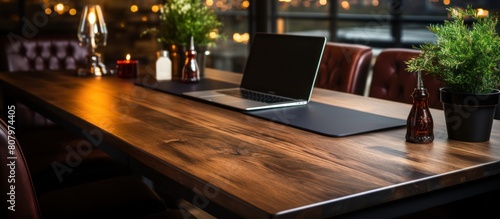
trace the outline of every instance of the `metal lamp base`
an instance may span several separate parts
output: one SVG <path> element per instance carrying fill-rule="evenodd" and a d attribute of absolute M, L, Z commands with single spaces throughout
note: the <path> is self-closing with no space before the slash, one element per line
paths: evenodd
<path fill-rule="evenodd" d="M 108 74 L 108 70 L 107 70 L 105 65 L 101 62 L 101 57 L 99 53 L 93 53 L 95 54 L 88 55 L 87 58 L 87 64 L 86 68 L 82 68 L 78 69 L 78 73 L 77 71 L 78 76 L 95 76 L 97 77 L 102 76 Z"/>

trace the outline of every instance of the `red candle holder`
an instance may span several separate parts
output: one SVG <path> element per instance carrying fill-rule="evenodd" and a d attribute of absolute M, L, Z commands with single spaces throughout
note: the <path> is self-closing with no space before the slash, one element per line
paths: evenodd
<path fill-rule="evenodd" d="M 123 78 L 133 78 L 137 77 L 138 73 L 138 61 L 136 60 L 118 60 L 117 63 L 117 73 L 118 77 Z"/>

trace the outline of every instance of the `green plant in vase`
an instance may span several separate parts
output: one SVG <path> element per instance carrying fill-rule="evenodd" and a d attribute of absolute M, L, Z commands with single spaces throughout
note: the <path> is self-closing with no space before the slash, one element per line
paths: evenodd
<path fill-rule="evenodd" d="M 145 30 L 142 34 L 152 33 L 156 34 L 157 41 L 163 49 L 169 50 L 170 57 L 172 61 L 173 68 L 172 70 L 174 79 L 179 79 L 182 66 L 185 60 L 185 52 L 189 45 L 191 36 L 193 37 L 195 46 L 198 53 L 197 60 L 200 67 L 201 74 L 203 74 L 204 68 L 204 54 L 208 46 L 214 46 L 216 40 L 225 37 L 219 33 L 223 25 L 218 19 L 217 15 L 214 10 L 206 6 L 199 0 L 167 0 L 160 9 L 159 22 L 159 26 Z"/>
<path fill-rule="evenodd" d="M 164 45 L 182 45 L 187 46 L 190 41 L 190 37 L 193 36 L 195 45 L 200 46 L 204 46 L 213 45 L 216 39 L 222 37 L 218 33 L 222 25 L 217 16 L 215 11 L 206 6 L 199 0 L 169 0 L 160 8 L 160 23 L 157 31 L 157 36 L 158 42 Z"/>
<path fill-rule="evenodd" d="M 492 116 L 487 115 L 475 116 L 477 112 L 489 113 L 494 111 L 499 99 L 499 93 L 496 86 L 500 81 L 500 69 L 498 65 L 500 61 L 500 38 L 496 30 L 499 16 L 482 16 L 480 12 L 469 5 L 466 9 L 454 8 L 449 8 L 448 11 L 452 19 L 444 21 L 444 24 L 430 25 L 428 29 L 438 37 L 436 43 L 424 43 L 418 48 L 423 52 L 418 56 L 406 62 L 408 71 L 413 72 L 423 71 L 436 76 L 442 79 L 445 87 L 440 89 L 440 96 L 443 103 L 449 138 L 457 140 L 470 141 L 487 141 L 491 132 Z M 479 128 L 474 125 L 481 123 L 490 127 Z M 475 135 L 469 139 L 468 135 Z"/>

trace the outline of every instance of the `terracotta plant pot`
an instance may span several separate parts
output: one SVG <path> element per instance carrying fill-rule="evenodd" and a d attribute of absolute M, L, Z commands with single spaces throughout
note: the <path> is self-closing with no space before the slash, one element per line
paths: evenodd
<path fill-rule="evenodd" d="M 490 137 L 492 125 L 495 113 L 496 106 L 499 102 L 500 94 L 500 90 L 495 90 L 488 94 L 476 94 L 456 93 L 450 92 L 445 88 L 440 88 L 440 98 L 443 105 L 448 135 L 448 139 L 470 142 L 481 142 L 488 141 Z"/>

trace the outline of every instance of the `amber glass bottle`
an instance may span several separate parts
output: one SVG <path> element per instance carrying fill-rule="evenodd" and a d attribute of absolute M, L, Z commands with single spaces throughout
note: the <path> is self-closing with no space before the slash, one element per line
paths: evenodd
<path fill-rule="evenodd" d="M 194 45 L 193 37 L 191 37 L 190 43 L 190 47 L 186 52 L 186 58 L 182 73 L 181 81 L 183 82 L 192 83 L 197 82 L 200 80 L 199 75 L 199 68 L 196 59 L 197 52 L 196 51 Z"/>
<path fill-rule="evenodd" d="M 427 91 L 424 87 L 422 80 L 421 74 L 419 71 L 418 75 L 417 86 L 412 94 L 413 104 L 407 120 L 407 126 L 406 141 L 414 143 L 430 143 L 434 140 L 433 127 L 433 120 L 430 111 L 428 107 L 428 99 L 429 95 Z"/>

